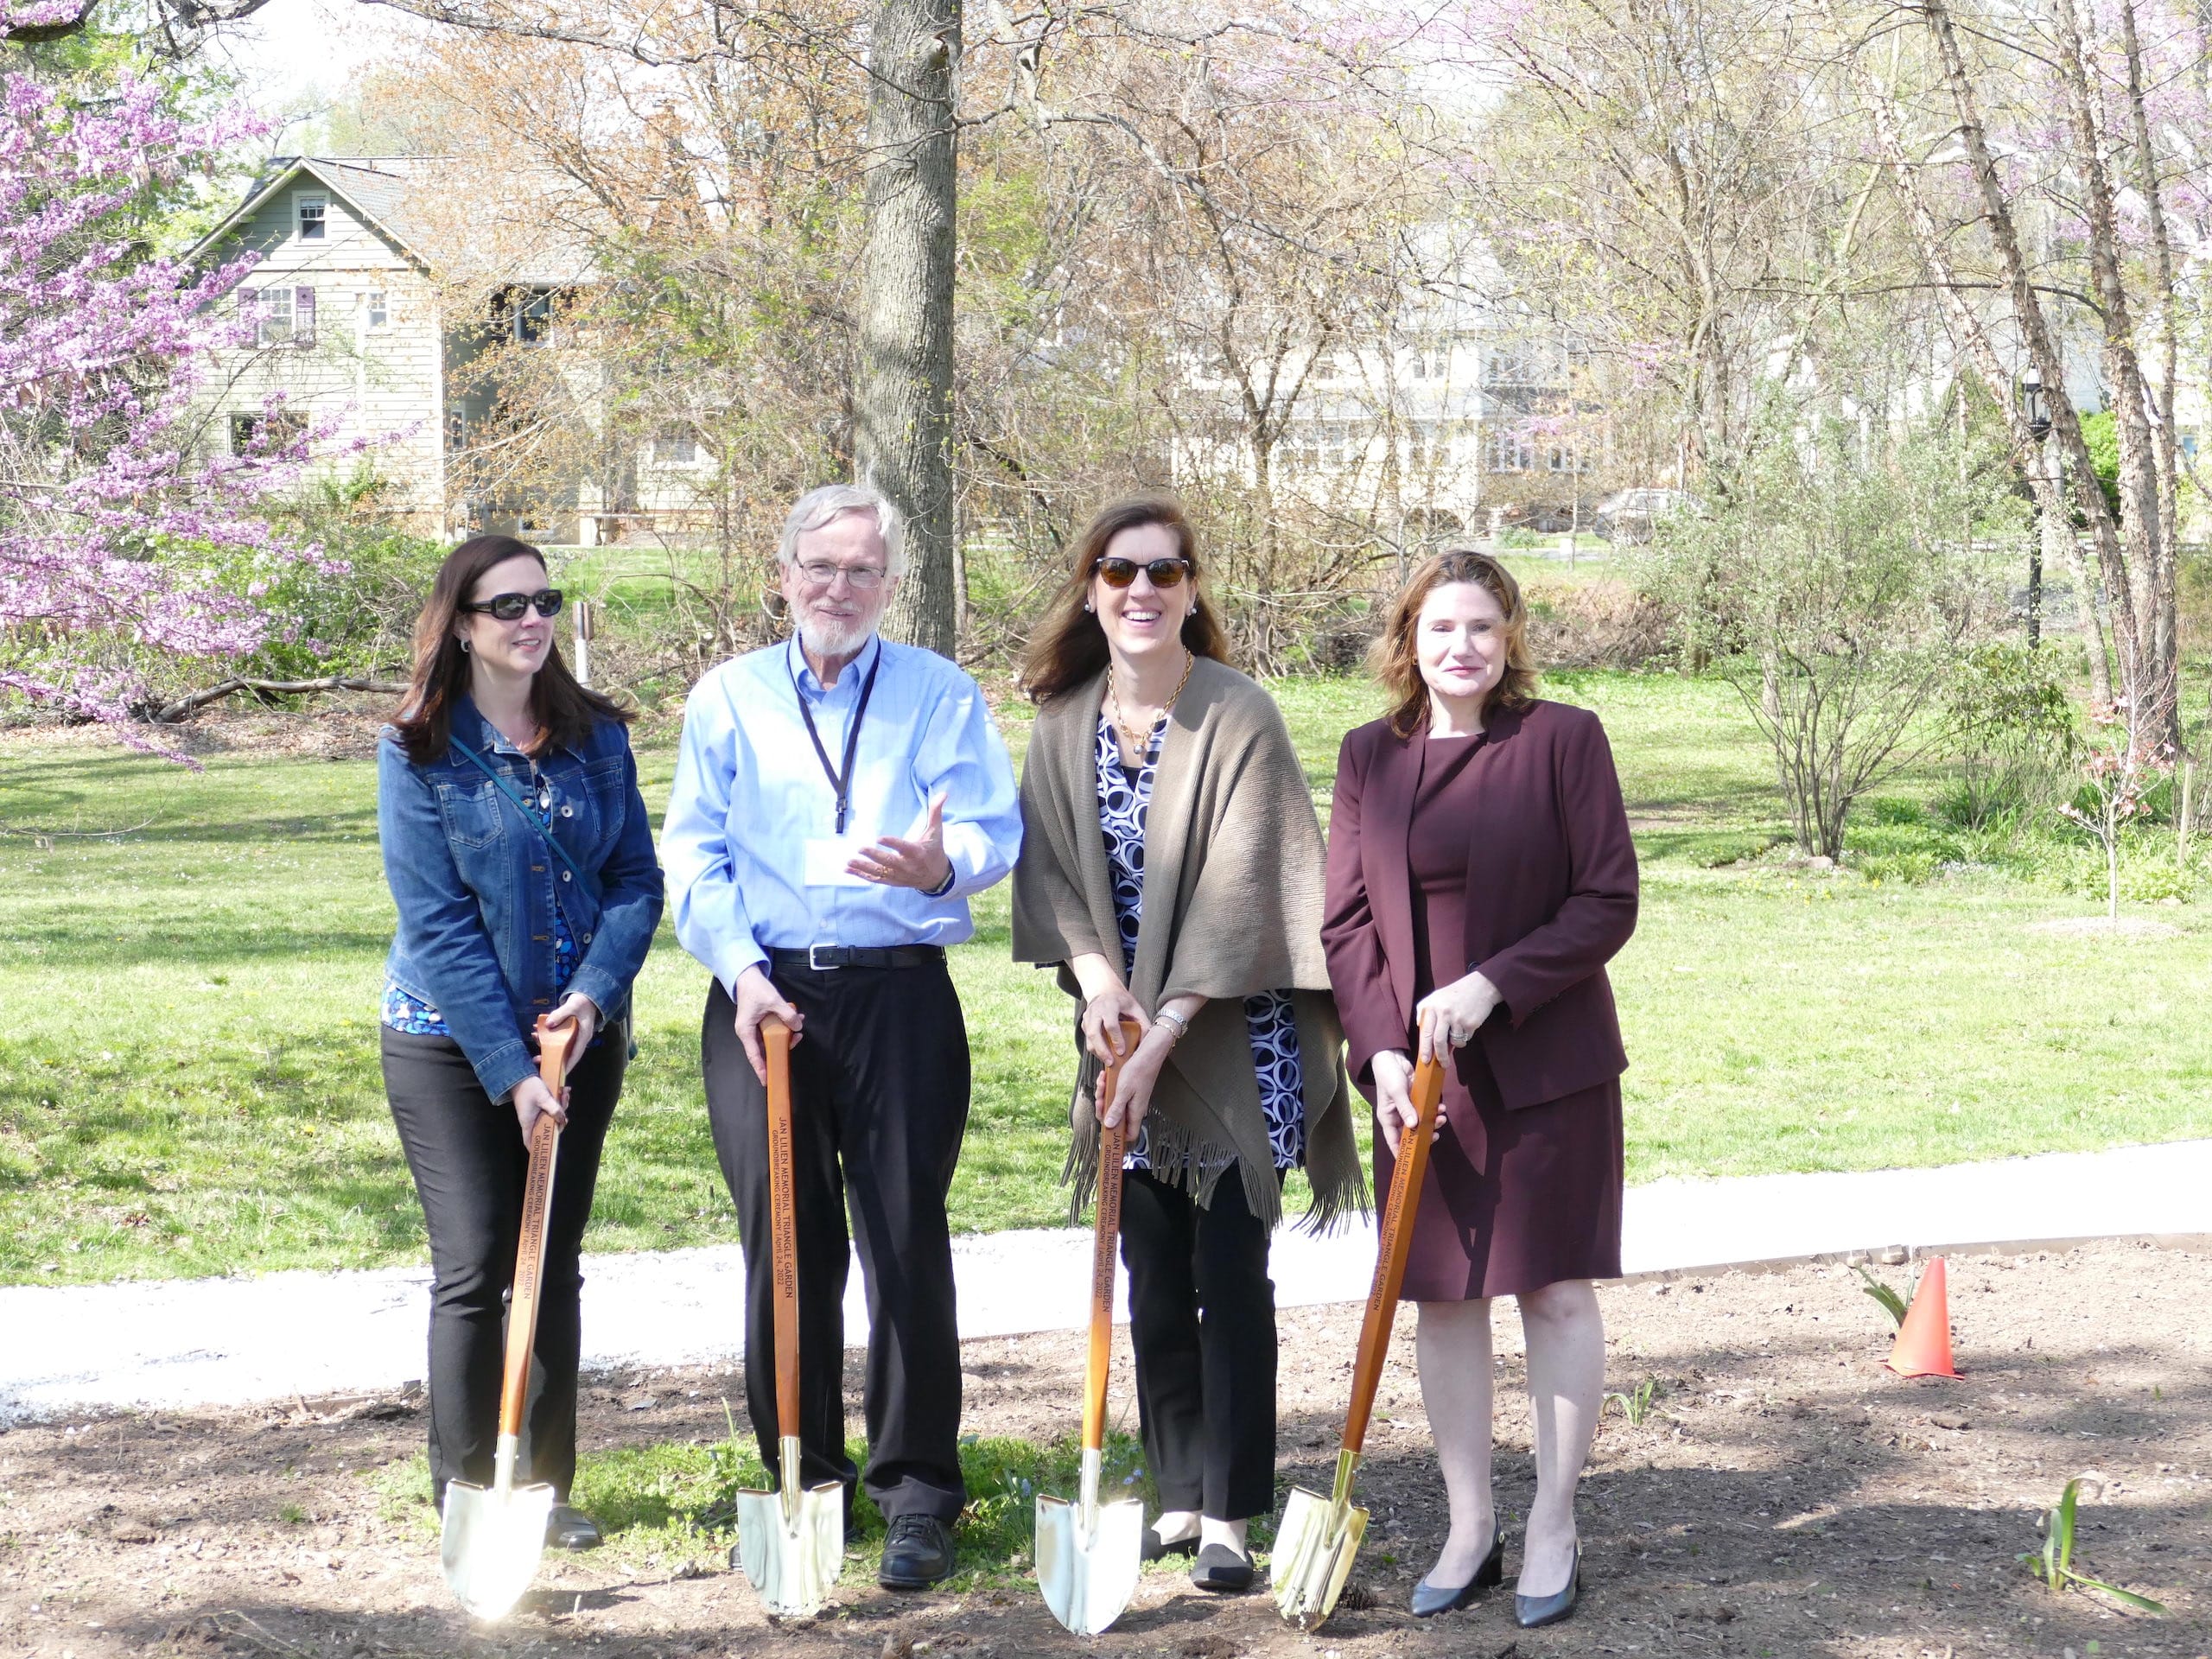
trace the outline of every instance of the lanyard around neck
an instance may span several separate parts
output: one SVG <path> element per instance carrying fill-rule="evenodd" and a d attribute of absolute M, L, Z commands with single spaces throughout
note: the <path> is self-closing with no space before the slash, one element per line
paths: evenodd
<path fill-rule="evenodd" d="M 799 710 L 823 772 L 833 790 L 836 803 L 835 835 L 843 836 L 850 810 L 850 795 L 859 738 L 882 658 L 880 646 L 864 682 L 855 713 L 846 733 L 841 770 L 832 765 L 799 683 L 796 670 L 786 660 Z"/>

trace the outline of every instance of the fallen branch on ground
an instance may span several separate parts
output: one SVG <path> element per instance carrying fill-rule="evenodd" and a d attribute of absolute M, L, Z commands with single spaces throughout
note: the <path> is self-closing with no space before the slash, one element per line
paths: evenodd
<path fill-rule="evenodd" d="M 406 691 L 404 683 L 354 677 L 336 676 L 316 679 L 285 681 L 237 677 L 166 704 L 151 716 L 156 723 L 175 723 L 197 709 L 241 691 L 281 695 L 295 695 L 321 691 L 347 690 L 395 695 Z"/>

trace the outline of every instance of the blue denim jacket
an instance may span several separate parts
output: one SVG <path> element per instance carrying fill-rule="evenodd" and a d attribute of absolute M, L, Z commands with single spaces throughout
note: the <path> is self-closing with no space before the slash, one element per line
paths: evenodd
<path fill-rule="evenodd" d="M 588 995 L 612 1024 L 622 1013 L 663 912 L 664 884 L 625 727 L 601 721 L 580 749 L 560 747 L 539 757 L 538 772 L 554 792 L 553 833 L 582 874 L 574 876 L 521 812 L 458 748 L 427 766 L 411 762 L 393 728 L 386 728 L 378 748 L 378 821 L 386 876 L 399 913 L 387 975 L 404 991 L 437 1007 L 490 1097 L 499 1101 L 537 1067 L 530 1041 L 537 1015 L 555 1007 L 553 918 L 558 905 L 584 954 L 567 991 Z M 530 789 L 530 761 L 464 697 L 454 708 L 452 728 L 524 797 Z"/>

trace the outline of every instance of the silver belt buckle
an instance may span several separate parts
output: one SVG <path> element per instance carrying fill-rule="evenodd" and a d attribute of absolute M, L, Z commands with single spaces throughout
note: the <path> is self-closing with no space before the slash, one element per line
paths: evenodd
<path fill-rule="evenodd" d="M 818 953 L 826 950 L 835 950 L 841 948 L 834 944 L 811 944 L 807 949 L 807 964 L 810 969 L 815 971 L 836 971 L 843 964 L 831 963 L 825 963 L 818 960 Z"/>

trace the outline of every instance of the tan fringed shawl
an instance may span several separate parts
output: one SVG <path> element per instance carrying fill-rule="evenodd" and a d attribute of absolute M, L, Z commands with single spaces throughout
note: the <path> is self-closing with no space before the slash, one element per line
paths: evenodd
<path fill-rule="evenodd" d="M 1320 1231 L 1348 1209 L 1365 1208 L 1366 1188 L 1353 1137 L 1342 1035 L 1321 946 L 1325 851 L 1310 791 L 1279 709 L 1254 681 L 1212 659 L 1198 658 L 1174 708 L 1162 745 L 1147 823 L 1143 912 L 1129 989 L 1147 1011 L 1185 993 L 1209 999 L 1164 1066 L 1147 1116 L 1148 1157 L 1155 1178 L 1187 1187 L 1202 1207 L 1231 1159 L 1238 1165 L 1250 1211 L 1272 1228 L 1282 1211 L 1242 1000 L 1277 988 L 1293 990 L 1304 1078 L 1306 1168 L 1315 1198 L 1308 1224 Z M 1096 787 L 1096 747 L 1104 676 L 1039 709 L 1021 779 L 1026 839 L 1014 876 L 1013 931 L 1015 959 L 1061 967 L 1062 988 L 1079 995 L 1067 962 L 1086 952 L 1122 962 Z M 1083 1055 L 1071 1109 L 1075 1131 L 1065 1177 L 1076 1186 L 1071 1213 L 1079 1217 L 1096 1177 L 1097 1129 L 1090 1102 L 1098 1065 Z"/>

